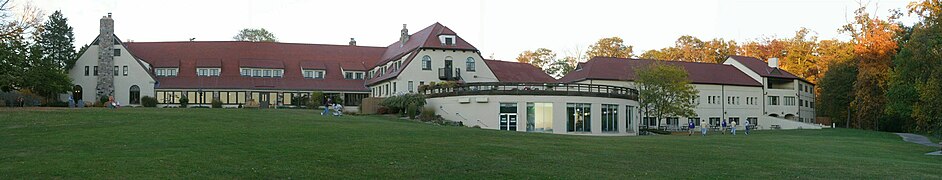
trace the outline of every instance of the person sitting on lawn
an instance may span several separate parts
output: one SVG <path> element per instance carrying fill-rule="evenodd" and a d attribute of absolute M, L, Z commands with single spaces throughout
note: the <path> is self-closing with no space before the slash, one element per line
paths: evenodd
<path fill-rule="evenodd" d="M 333 109 L 335 110 L 334 115 L 335 116 L 342 116 L 343 112 L 342 113 L 343 107 L 340 103 L 334 103 Z"/>

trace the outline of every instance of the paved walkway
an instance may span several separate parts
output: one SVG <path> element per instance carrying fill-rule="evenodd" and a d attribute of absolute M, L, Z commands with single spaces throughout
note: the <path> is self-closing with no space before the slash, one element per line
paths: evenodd
<path fill-rule="evenodd" d="M 927 146 L 934 147 L 940 147 L 940 145 L 936 143 L 931 142 L 927 137 L 920 135 L 913 134 L 907 133 L 894 133 L 902 137 L 904 141 L 915 143 Z"/>

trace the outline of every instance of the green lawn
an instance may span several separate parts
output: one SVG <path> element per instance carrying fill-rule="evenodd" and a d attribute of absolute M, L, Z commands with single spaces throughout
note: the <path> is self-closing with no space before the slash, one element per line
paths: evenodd
<path fill-rule="evenodd" d="M 865 179 L 942 179 L 942 157 L 922 155 L 934 148 L 903 142 L 896 134 L 842 129 L 775 131 L 758 131 L 748 136 L 713 135 L 706 137 L 671 136 L 601 137 L 509 132 L 462 127 L 440 126 L 376 116 L 323 117 L 310 110 L 178 109 L 126 109 L 118 110 L 98 109 L 68 110 L 20 110 L 0 109 L 0 179 L 48 179 L 52 178 L 111 179 L 147 179 L 190 178 L 203 179 L 264 178 L 268 179 L 381 178 L 486 179 L 491 178 L 590 179 L 687 178 L 754 179 L 758 178 Z"/>

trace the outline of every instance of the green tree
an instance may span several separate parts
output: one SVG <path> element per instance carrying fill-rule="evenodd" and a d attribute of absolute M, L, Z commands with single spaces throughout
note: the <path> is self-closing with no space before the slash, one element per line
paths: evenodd
<path fill-rule="evenodd" d="M 548 74 L 554 77 L 558 78 L 563 76 L 574 70 L 579 62 L 577 58 L 570 56 L 565 57 L 560 59 L 555 59 L 544 71 Z"/>
<path fill-rule="evenodd" d="M 635 56 L 633 53 L 633 46 L 625 44 L 623 39 L 619 37 L 611 37 L 607 38 L 603 38 L 598 40 L 595 44 L 591 45 L 586 53 L 586 58 L 591 59 L 595 57 L 603 57 L 626 58 L 631 58 Z"/>
<path fill-rule="evenodd" d="M 247 28 L 242 30 L 236 35 L 232 38 L 236 41 L 240 41 L 261 42 L 278 42 L 278 41 L 275 35 L 264 28 L 256 29 Z"/>
<path fill-rule="evenodd" d="M 942 46 L 939 36 L 942 32 L 941 18 L 942 4 L 939 0 L 925 0 L 910 3 L 908 7 L 910 13 L 919 16 L 921 21 L 909 29 L 911 33 L 907 37 L 903 37 L 902 47 L 897 55 L 893 60 L 893 69 L 890 73 L 889 86 L 886 94 L 888 102 L 886 106 L 886 113 L 895 119 L 902 120 L 901 124 L 906 131 L 929 132 L 937 133 L 942 128 L 940 104 L 942 99 L 939 94 L 942 94 L 942 70 L 937 69 L 942 63 L 942 54 L 937 53 Z"/>
<path fill-rule="evenodd" d="M 830 69 L 823 77 L 819 83 L 820 93 L 816 101 L 818 110 L 820 114 L 831 118 L 832 122 L 838 123 L 842 125 L 847 125 L 849 107 L 854 98 L 854 93 L 853 84 L 855 83 L 857 75 L 857 68 L 853 61 L 846 61 L 837 63 L 831 65 Z"/>
<path fill-rule="evenodd" d="M 64 17 L 61 11 L 55 11 L 43 25 L 43 30 L 40 34 L 37 42 L 44 52 L 43 61 L 49 61 L 58 66 L 58 69 L 62 69 L 64 71 L 72 67 L 77 59 L 77 55 L 73 44 L 75 40 L 72 26 L 68 26 L 68 19 Z"/>
<path fill-rule="evenodd" d="M 635 84 L 639 91 L 639 102 L 640 106 L 645 112 L 646 116 L 651 116 L 659 119 L 672 116 L 682 116 L 691 117 L 696 115 L 693 109 L 698 105 L 697 100 L 699 91 L 691 84 L 686 71 L 681 67 L 668 65 L 656 61 L 651 64 L 639 68 L 636 72 Z"/>

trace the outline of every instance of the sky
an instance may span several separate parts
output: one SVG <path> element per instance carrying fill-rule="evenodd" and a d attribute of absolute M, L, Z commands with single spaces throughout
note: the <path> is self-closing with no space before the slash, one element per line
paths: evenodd
<path fill-rule="evenodd" d="M 635 53 L 672 46 L 677 38 L 683 35 L 691 35 L 705 40 L 719 38 L 743 42 L 765 37 L 791 37 L 801 27 L 809 28 L 821 39 L 849 39 L 848 35 L 840 33 L 836 30 L 853 19 L 853 12 L 863 3 L 868 5 L 868 11 L 881 17 L 887 17 L 889 9 L 904 9 L 909 0 L 873 0 L 861 2 L 852 0 L 651 0 L 640 1 L 628 0 L 614 1 L 580 0 L 558 1 L 534 0 L 485 0 L 471 1 L 421 0 L 373 1 L 359 0 L 307 1 L 299 0 L 34 0 L 30 2 L 50 14 L 57 9 L 62 11 L 74 29 L 77 47 L 92 42 L 98 33 L 99 18 L 111 12 L 115 21 L 115 34 L 123 40 L 139 42 L 186 41 L 193 37 L 197 41 L 230 41 L 239 30 L 246 28 L 264 28 L 274 33 L 282 43 L 347 44 L 350 38 L 355 38 L 358 45 L 384 47 L 398 40 L 403 23 L 412 33 L 438 22 L 452 29 L 462 38 L 478 48 L 484 58 L 513 61 L 521 51 L 546 48 L 556 51 L 559 57 L 578 54 L 600 38 L 618 36 L 634 47 Z M 905 17 L 902 22 L 910 24 L 916 20 L 912 17 Z M 13 0 L 23 4 L 27 0 Z"/>

